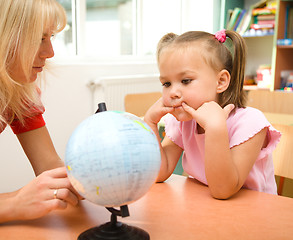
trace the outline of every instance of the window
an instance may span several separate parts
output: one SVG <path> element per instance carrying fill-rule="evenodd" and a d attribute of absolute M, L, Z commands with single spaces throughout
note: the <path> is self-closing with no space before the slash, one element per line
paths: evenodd
<path fill-rule="evenodd" d="M 133 53 L 133 31 L 132 0 L 86 0 L 86 10 L 85 25 L 83 31 L 84 40 L 83 40 L 85 49 L 84 50 L 85 55 L 89 55 L 93 54 L 105 56 L 132 55 Z"/>
<path fill-rule="evenodd" d="M 67 26 L 63 32 L 58 34 L 53 44 L 57 56 L 69 56 L 106 57 L 127 55 L 128 56 L 139 56 L 154 55 L 156 50 L 157 43 L 162 36 L 170 31 L 178 34 L 190 30 L 198 30 L 213 31 L 213 9 L 215 0 L 208 0 L 204 1 L 200 0 L 56 0 L 66 8 L 68 20 Z"/>
<path fill-rule="evenodd" d="M 75 13 L 71 10 L 73 5 L 72 0 L 56 0 L 65 8 L 67 16 L 67 25 L 63 31 L 57 35 L 53 42 L 55 53 L 56 55 L 63 56 L 71 56 L 76 55 L 76 52 L 75 39 L 73 36 L 73 30 L 75 27 L 72 22 L 73 22 L 73 17 L 71 16 Z"/>
<path fill-rule="evenodd" d="M 134 8 L 134 4 L 133 0 L 57 0 L 66 10 L 68 23 L 65 29 L 58 35 L 53 43 L 56 55 L 70 56 L 74 55 L 87 56 L 108 56 L 133 55 L 133 18 L 132 9 Z"/>

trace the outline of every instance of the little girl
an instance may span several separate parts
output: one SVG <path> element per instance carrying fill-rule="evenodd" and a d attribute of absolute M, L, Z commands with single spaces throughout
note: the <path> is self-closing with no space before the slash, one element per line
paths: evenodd
<path fill-rule="evenodd" d="M 276 194 L 277 190 L 274 175 L 274 169 L 271 154 L 279 140 L 281 135 L 267 120 L 260 110 L 245 106 L 245 94 L 243 89 L 246 49 L 244 39 L 234 31 L 222 30 L 213 35 L 207 32 L 195 31 L 187 32 L 179 36 L 172 33 L 163 36 L 158 44 L 157 53 L 157 58 L 161 82 L 163 87 L 162 96 L 147 112 L 144 119 L 153 129 L 159 139 L 157 124 L 164 115 L 166 136 L 160 145 L 162 161 L 157 182 L 165 181 L 173 172 L 183 151 L 183 168 L 187 174 L 208 186 L 213 197 L 221 199 L 227 199 L 244 187 L 250 189 L 268 193 Z M 228 49 L 228 44 L 233 47 Z"/>

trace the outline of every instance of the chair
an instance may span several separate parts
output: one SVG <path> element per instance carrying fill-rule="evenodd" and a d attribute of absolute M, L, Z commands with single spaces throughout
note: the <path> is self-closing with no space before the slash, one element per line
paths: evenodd
<path fill-rule="evenodd" d="M 291 125 L 273 124 L 274 127 L 282 133 L 282 135 L 281 139 L 273 153 L 273 158 L 275 171 L 275 175 L 280 176 L 280 179 L 278 189 L 278 195 L 282 195 L 283 186 L 284 182 L 284 179 L 287 178 L 293 179 L 293 149 L 292 151 L 293 143 L 293 126 Z"/>
<path fill-rule="evenodd" d="M 285 178 L 293 179 L 293 126 L 292 124 L 293 108 L 291 103 L 293 102 L 293 93 L 289 92 L 276 91 L 260 90 L 253 90 L 247 92 L 248 94 L 247 105 L 258 109 L 262 111 L 274 127 L 282 133 L 281 141 L 279 143 L 273 153 L 273 158 L 275 171 L 275 175 L 280 177 L 278 188 L 278 194 L 282 196 L 283 187 Z"/>
<path fill-rule="evenodd" d="M 147 111 L 162 95 L 160 92 L 151 92 L 147 93 L 142 93 L 128 94 L 125 96 L 124 103 L 125 111 L 131 113 L 140 117 L 143 117 Z"/>
<path fill-rule="evenodd" d="M 293 114 L 293 109 L 292 104 L 287 104 L 293 102 L 293 93 L 291 92 L 276 91 L 262 90 L 252 90 L 247 92 L 248 96 L 247 97 L 247 105 L 258 109 L 264 112 L 283 114 Z"/>

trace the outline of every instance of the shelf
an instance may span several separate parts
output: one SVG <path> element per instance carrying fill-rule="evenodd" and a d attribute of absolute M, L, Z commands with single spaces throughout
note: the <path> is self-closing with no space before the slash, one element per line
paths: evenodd
<path fill-rule="evenodd" d="M 253 90 L 269 90 L 269 88 L 261 88 L 257 86 L 259 85 L 244 85 L 243 88 L 243 90 L 248 90 L 246 91 Z"/>
<path fill-rule="evenodd" d="M 293 45 L 277 45 L 277 48 L 280 49 L 293 49 Z"/>
<path fill-rule="evenodd" d="M 245 90 L 257 90 L 258 89 L 257 85 L 244 85 L 243 88 Z"/>
<path fill-rule="evenodd" d="M 249 34 L 245 33 L 241 36 L 245 38 L 256 37 L 263 37 L 270 36 L 274 36 L 274 32 L 268 32 L 270 33 L 262 32 L 260 33 L 256 33 L 252 34 L 248 33 Z"/>
<path fill-rule="evenodd" d="M 247 46 L 247 51 L 246 74 L 250 75 L 254 74 L 260 64 L 270 64 L 272 68 L 271 70 L 272 76 L 271 88 L 269 90 L 278 90 L 281 86 L 281 71 L 293 70 L 293 61 L 291 61 L 293 54 L 293 44 L 290 42 L 283 42 L 291 45 L 279 45 L 281 40 L 289 39 L 292 36 L 287 34 L 285 30 L 288 30 L 288 23 L 291 23 L 288 16 L 293 8 L 293 0 L 288 1 L 282 0 L 277 0 L 275 19 L 275 30 L 265 29 L 264 31 L 258 30 L 249 30 L 242 35 L 246 42 Z M 261 0 L 243 0 L 239 1 L 231 0 L 225 0 L 223 6 L 224 12 L 222 12 L 223 17 L 229 16 L 228 9 L 234 9 L 237 7 L 243 9 L 248 9 L 260 4 Z M 244 86 L 244 90 L 258 90 L 258 86 Z"/>

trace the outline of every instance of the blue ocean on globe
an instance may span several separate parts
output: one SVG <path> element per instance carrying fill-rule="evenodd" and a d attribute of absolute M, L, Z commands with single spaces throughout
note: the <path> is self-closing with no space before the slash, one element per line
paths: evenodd
<path fill-rule="evenodd" d="M 84 197 L 88 200 L 96 204 L 107 207 L 116 207 L 128 204 L 142 197 L 150 188 L 155 181 L 159 171 L 161 162 L 160 150 L 157 138 L 149 126 L 140 118 L 132 114 L 124 112 L 105 111 L 93 115 L 84 120 L 73 132 L 67 144 L 65 156 L 65 162 L 69 179 L 76 190 Z"/>

